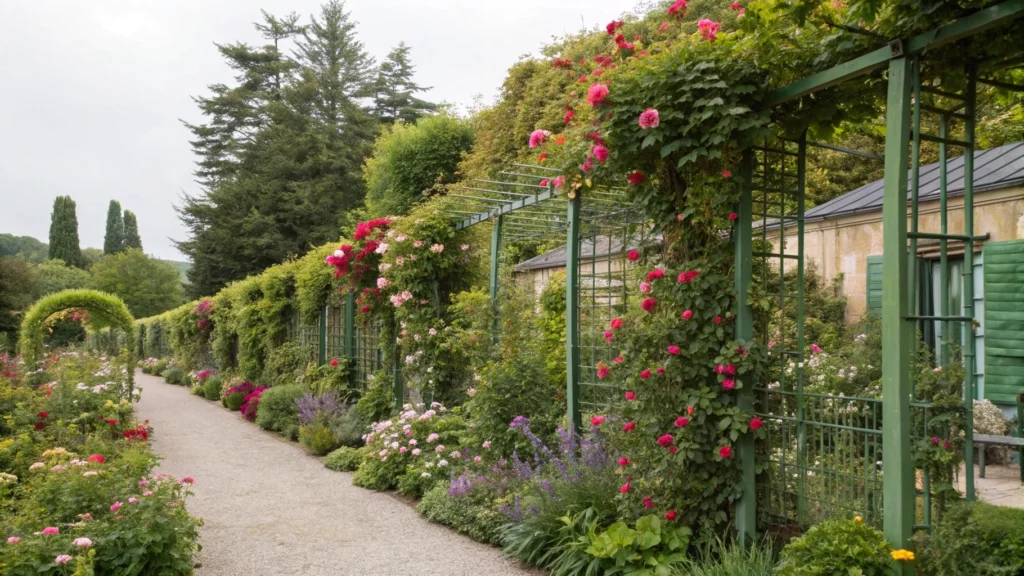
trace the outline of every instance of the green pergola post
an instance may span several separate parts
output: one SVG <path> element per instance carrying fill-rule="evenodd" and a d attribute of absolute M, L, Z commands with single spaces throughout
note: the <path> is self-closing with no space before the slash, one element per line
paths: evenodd
<path fill-rule="evenodd" d="M 321 309 L 318 326 L 318 365 L 323 366 L 327 361 L 326 355 L 327 347 L 327 308 L 326 306 Z"/>
<path fill-rule="evenodd" d="M 353 382 L 357 381 L 357 367 L 355 343 L 355 292 L 349 291 L 346 298 L 344 312 L 344 326 L 343 341 L 344 345 L 343 352 L 348 363 L 349 371 L 349 379 Z"/>
<path fill-rule="evenodd" d="M 965 96 L 966 103 L 964 129 L 965 133 L 964 138 L 968 145 L 964 148 L 964 233 L 967 238 L 964 244 L 963 277 L 963 316 L 973 318 L 974 314 L 974 277 L 973 273 L 974 261 L 974 200 L 973 193 L 976 80 L 976 67 L 970 64 L 968 71 L 968 80 Z M 973 404 L 976 397 L 975 384 L 975 338 L 973 321 L 967 321 L 964 326 L 964 348 L 963 353 L 964 375 L 964 397 L 966 445 L 965 456 L 965 496 L 969 502 L 975 500 L 973 424 Z"/>
<path fill-rule="evenodd" d="M 582 430 L 582 420 L 580 404 L 579 357 L 579 271 L 578 267 L 580 255 L 580 199 L 577 191 L 568 193 L 566 261 L 566 332 L 567 424 L 578 432 Z"/>
<path fill-rule="evenodd" d="M 744 151 L 740 166 L 741 188 L 734 235 L 736 307 L 735 338 L 748 343 L 753 339 L 753 314 L 747 298 L 752 276 L 752 228 L 753 224 L 752 203 L 753 152 L 749 149 Z M 742 495 L 736 506 L 736 524 L 740 545 L 747 546 L 756 542 L 756 493 L 755 470 L 755 440 L 753 431 L 740 437 L 738 444 L 738 457 L 742 465 Z M 754 381 L 743 382 L 738 399 L 738 407 L 745 413 L 752 413 L 754 406 Z"/>
<path fill-rule="evenodd" d="M 882 319 L 883 355 L 882 370 L 883 430 L 883 530 L 886 538 L 894 548 L 904 548 L 912 535 L 916 497 L 910 441 L 911 435 L 910 405 L 912 386 L 909 362 L 914 354 L 914 323 L 908 318 L 907 199 L 908 156 L 910 137 L 910 96 L 912 84 L 909 58 L 898 57 L 889 61 L 883 204 L 883 274 Z"/>
<path fill-rule="evenodd" d="M 493 219 L 492 226 L 492 235 L 491 242 L 490 265 L 489 292 L 493 317 L 493 324 L 492 328 L 494 340 L 497 340 L 499 332 L 498 307 L 499 267 L 499 255 L 500 251 L 502 230 L 504 219 L 504 215 L 498 215 Z"/>

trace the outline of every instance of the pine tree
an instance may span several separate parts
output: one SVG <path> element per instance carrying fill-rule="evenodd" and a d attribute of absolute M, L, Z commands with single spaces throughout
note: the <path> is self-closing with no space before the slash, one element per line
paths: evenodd
<path fill-rule="evenodd" d="M 62 260 L 70 266 L 81 266 L 81 251 L 79 243 L 78 226 L 75 203 L 70 196 L 59 196 L 55 199 L 51 219 L 51 224 L 49 234 L 49 258 Z"/>
<path fill-rule="evenodd" d="M 137 219 L 133 212 L 125 210 L 123 214 L 123 226 L 124 230 L 123 241 L 123 249 L 137 249 L 142 250 L 142 243 L 138 228 Z"/>
<path fill-rule="evenodd" d="M 124 224 L 120 204 L 115 200 L 111 200 L 108 209 L 108 213 L 106 223 L 106 230 L 104 240 L 104 254 L 114 254 L 123 251 L 124 235 Z"/>
<path fill-rule="evenodd" d="M 402 42 L 392 50 L 378 68 L 376 79 L 373 84 L 374 96 L 374 113 L 382 123 L 390 124 L 400 120 L 410 123 L 415 122 L 419 117 L 437 110 L 437 105 L 414 97 L 415 93 L 426 91 L 430 87 L 421 87 L 413 81 L 415 69 L 409 60 L 410 48 Z"/>

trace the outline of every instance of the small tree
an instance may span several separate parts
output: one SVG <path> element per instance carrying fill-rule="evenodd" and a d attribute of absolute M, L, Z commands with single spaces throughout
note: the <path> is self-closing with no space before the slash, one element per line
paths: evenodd
<path fill-rule="evenodd" d="M 89 284 L 91 288 L 116 295 L 124 301 L 133 315 L 141 318 L 156 315 L 179 305 L 184 301 L 184 293 L 178 269 L 172 265 L 149 257 L 137 249 L 130 249 L 121 253 L 106 256 L 92 266 L 92 278 Z"/>
<path fill-rule="evenodd" d="M 54 293 L 66 290 L 84 288 L 91 278 L 86 270 L 70 266 L 60 260 L 49 260 L 35 266 L 35 277 L 33 297 L 35 299 Z"/>
<path fill-rule="evenodd" d="M 49 234 L 49 258 L 61 260 L 72 266 L 81 266 L 81 253 L 78 232 L 78 226 L 75 203 L 70 196 L 59 196 L 55 199 L 51 219 L 51 224 Z"/>
<path fill-rule="evenodd" d="M 137 219 L 133 212 L 125 210 L 123 214 L 123 249 L 127 250 L 132 248 L 142 250 L 142 243 L 138 228 Z"/>
<path fill-rule="evenodd" d="M 123 250 L 124 238 L 125 233 L 120 204 L 115 200 L 110 201 L 106 223 L 106 230 L 104 240 L 104 254 L 114 254 Z"/>

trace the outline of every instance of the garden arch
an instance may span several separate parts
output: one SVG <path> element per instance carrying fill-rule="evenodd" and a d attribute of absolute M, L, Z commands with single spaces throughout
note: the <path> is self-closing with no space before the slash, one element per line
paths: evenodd
<path fill-rule="evenodd" d="M 88 325 L 93 330 L 107 328 L 121 330 L 125 335 L 127 348 L 129 352 L 129 366 L 133 365 L 135 351 L 134 340 L 135 332 L 133 328 L 134 319 L 124 302 L 116 296 L 101 291 L 81 289 L 63 291 L 46 296 L 37 301 L 26 313 L 21 327 L 20 352 L 27 362 L 34 362 L 42 355 L 44 330 L 47 321 L 56 314 L 68 309 L 82 309 L 88 313 Z M 130 367 L 128 368 L 129 395 L 133 384 L 133 373 Z"/>

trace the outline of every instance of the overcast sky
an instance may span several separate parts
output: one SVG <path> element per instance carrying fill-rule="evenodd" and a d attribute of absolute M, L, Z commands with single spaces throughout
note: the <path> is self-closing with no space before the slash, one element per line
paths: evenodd
<path fill-rule="evenodd" d="M 67 194 L 76 200 L 81 246 L 102 248 L 107 203 L 113 198 L 137 214 L 145 252 L 164 258 L 183 259 L 170 240 L 184 238 L 184 230 L 172 208 L 182 191 L 197 192 L 192 180 L 193 160 L 186 131 L 178 120 L 201 121 L 190 96 L 206 93 L 207 84 L 232 80 L 213 43 L 239 41 L 262 43 L 251 22 L 260 19 L 260 8 L 279 15 L 294 11 L 305 17 L 319 9 L 319 0 L 0 0 L 0 21 L 6 23 L 0 47 L 0 232 L 33 236 L 46 242 L 53 198 Z M 507 70 L 521 55 L 535 53 L 553 37 L 603 24 L 634 6 L 636 0 L 350 0 L 346 3 L 368 52 L 379 60 L 401 40 L 410 46 L 419 84 L 434 87 L 424 98 L 466 106 L 479 94 L 492 103 Z"/>

